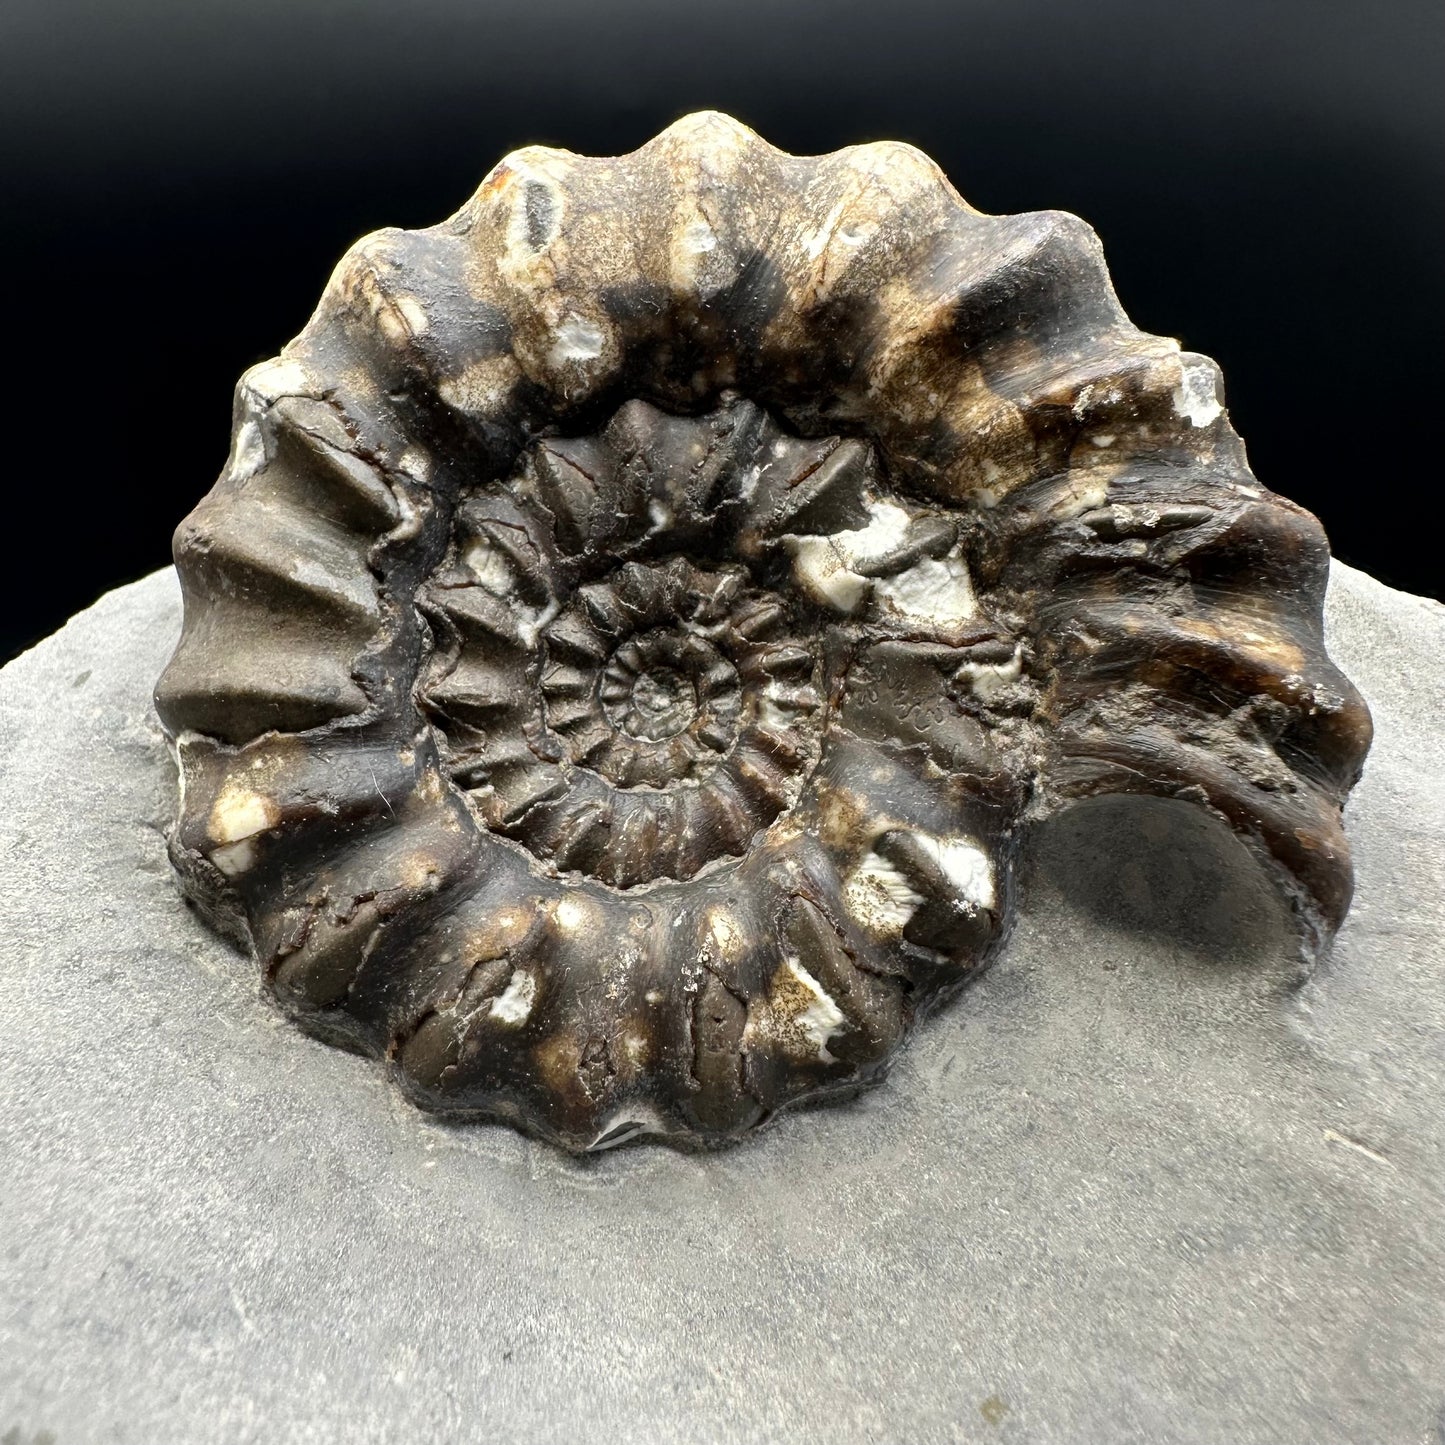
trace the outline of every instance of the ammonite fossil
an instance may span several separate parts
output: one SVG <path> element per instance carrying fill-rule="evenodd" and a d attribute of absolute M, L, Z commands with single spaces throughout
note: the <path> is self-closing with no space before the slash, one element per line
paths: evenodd
<path fill-rule="evenodd" d="M 172 855 L 195 902 L 253 949 L 277 998 L 309 1030 L 380 1056 L 425 1108 L 510 1121 L 578 1151 L 649 1133 L 687 1144 L 734 1138 L 786 1105 L 875 1080 L 911 1023 L 988 961 L 1010 920 L 1013 863 L 1027 826 L 1076 799 L 1119 791 L 1184 799 L 1221 816 L 1276 877 L 1312 950 L 1340 924 L 1352 886 L 1340 808 L 1369 744 L 1368 712 L 1321 644 L 1328 547 L 1314 518 L 1256 483 L 1223 411 L 1217 367 L 1126 321 L 1089 227 L 1066 213 L 986 217 L 962 202 L 930 160 L 903 144 L 867 144 L 815 159 L 785 156 L 727 117 L 703 113 L 617 160 L 529 148 L 503 160 L 459 214 L 431 230 L 378 232 L 346 255 L 301 337 L 241 380 L 226 471 L 176 535 L 186 626 L 156 696 L 183 773 Z"/>

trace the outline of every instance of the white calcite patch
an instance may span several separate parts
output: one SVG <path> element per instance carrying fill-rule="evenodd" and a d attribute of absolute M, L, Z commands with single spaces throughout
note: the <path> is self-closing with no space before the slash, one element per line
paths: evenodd
<path fill-rule="evenodd" d="M 498 598 L 506 598 L 514 587 L 511 569 L 505 554 L 484 535 L 479 535 L 470 542 L 462 552 L 461 561 L 480 586 Z"/>
<path fill-rule="evenodd" d="M 233 782 L 228 784 L 217 797 L 210 814 L 207 831 L 215 842 L 224 845 L 247 839 L 274 826 L 279 818 L 279 811 L 272 800 Z"/>
<path fill-rule="evenodd" d="M 869 504 L 870 519 L 866 527 L 829 534 L 805 534 L 785 539 L 792 555 L 794 578 L 811 597 L 844 614 L 852 614 L 871 596 L 884 611 L 914 626 L 935 630 L 949 630 L 977 615 L 977 601 L 966 562 L 956 550 L 943 558 L 924 558 L 891 577 L 873 578 L 858 570 L 873 567 L 905 544 L 913 519 L 908 511 L 892 502 L 875 500 Z"/>
<path fill-rule="evenodd" d="M 569 363 L 587 362 L 600 356 L 606 343 L 606 335 L 598 323 L 572 313 L 557 326 L 548 356 L 549 363 L 557 368 Z"/>
<path fill-rule="evenodd" d="M 939 837 L 924 833 L 913 835 L 920 846 L 931 855 L 958 898 L 975 908 L 991 910 L 995 907 L 996 897 L 993 867 L 988 855 L 971 839 L 963 837 Z"/>
<path fill-rule="evenodd" d="M 906 537 L 912 517 L 905 509 L 891 502 L 873 500 L 868 507 L 870 519 L 866 527 L 834 533 L 830 539 L 849 566 L 880 559 L 901 545 Z"/>
<path fill-rule="evenodd" d="M 502 164 L 510 174 L 510 211 L 507 217 L 505 247 L 501 259 L 504 269 L 515 275 L 523 275 L 533 270 L 539 255 L 547 250 L 558 236 L 566 206 L 566 189 L 558 182 L 566 176 L 569 157 L 564 153 L 544 147 L 527 147 L 508 156 Z"/>
<path fill-rule="evenodd" d="M 800 238 L 804 250 L 810 260 L 815 261 L 836 241 L 846 246 L 855 247 L 866 241 L 876 228 L 876 224 L 861 223 L 851 227 L 844 227 L 840 224 L 849 204 L 849 198 L 845 197 L 834 205 L 820 226 Z"/>
<path fill-rule="evenodd" d="M 976 616 L 978 608 L 967 565 L 962 556 L 951 554 L 943 559 L 926 558 L 893 577 L 875 582 L 874 595 L 882 607 L 904 621 L 924 628 L 948 630 Z"/>
<path fill-rule="evenodd" d="M 576 933 L 585 929 L 594 921 L 593 907 L 574 898 L 565 896 L 557 902 L 553 914 L 553 919 L 557 927 L 562 931 Z"/>
<path fill-rule="evenodd" d="M 489 1016 L 508 1026 L 517 1026 L 525 1022 L 534 1006 L 537 990 L 536 977 L 526 969 L 518 969 L 513 972 L 505 990 L 491 1001 Z"/>
<path fill-rule="evenodd" d="M 733 274 L 733 258 L 719 236 L 696 194 L 692 194 L 681 210 L 669 240 L 670 261 L 673 283 L 680 289 L 692 289 L 705 293 L 726 282 Z"/>
<path fill-rule="evenodd" d="M 1181 376 L 1171 395 L 1176 414 L 1195 428 L 1206 427 L 1221 415 L 1223 408 L 1217 397 L 1216 368 L 1207 358 L 1186 353 L 1181 356 Z"/>
<path fill-rule="evenodd" d="M 898 866 L 871 850 L 847 878 L 841 900 L 851 916 L 869 933 L 880 939 L 898 939 L 925 900 Z M 971 838 L 964 836 L 943 836 L 911 830 L 910 838 L 934 863 L 954 897 L 970 909 L 994 910 L 996 894 L 993 866 L 986 852 Z"/>
<path fill-rule="evenodd" d="M 228 473 L 233 481 L 244 481 L 262 469 L 267 461 L 265 442 L 259 418 L 252 414 L 247 416 L 236 432 Z"/>
<path fill-rule="evenodd" d="M 869 580 L 848 568 L 829 537 L 806 536 L 795 539 L 790 545 L 794 559 L 794 577 L 810 597 L 842 613 L 852 613 L 859 606 L 869 589 Z"/>
<path fill-rule="evenodd" d="M 330 567 L 315 558 L 297 555 L 292 558 L 289 565 L 289 574 L 300 583 L 318 594 L 341 599 L 361 610 L 370 612 L 376 605 L 376 595 L 372 574 L 364 572 L 349 575 L 339 569 Z"/>
<path fill-rule="evenodd" d="M 756 712 L 756 720 L 761 727 L 776 732 L 787 732 L 791 727 L 796 716 L 795 710 L 782 705 L 782 700 L 770 695 L 766 691 L 757 699 Z"/>
<path fill-rule="evenodd" d="M 810 996 L 806 1006 L 792 1016 L 792 1023 L 815 1051 L 819 1062 L 831 1062 L 834 1058 L 827 1046 L 831 1038 L 846 1028 L 846 1017 L 819 983 L 796 959 L 788 958 L 784 964 L 794 980 Z"/>
<path fill-rule="evenodd" d="M 834 206 L 822 224 L 813 231 L 803 235 L 802 240 L 803 247 L 810 260 L 816 260 L 825 248 L 842 213 L 846 201 L 840 200 Z"/>
<path fill-rule="evenodd" d="M 1016 644 L 1012 657 L 1005 662 L 966 662 L 959 667 L 955 677 L 968 682 L 971 691 L 977 700 L 986 704 L 990 702 L 1007 686 L 1018 681 L 1023 674 L 1022 648 Z"/>
<path fill-rule="evenodd" d="M 399 470 L 413 481 L 424 484 L 429 481 L 432 471 L 432 461 L 427 452 L 418 447 L 408 447 L 402 453 L 397 464 Z"/>
<path fill-rule="evenodd" d="M 713 251 L 719 242 L 715 231 L 705 218 L 698 217 L 685 226 L 682 233 L 682 243 L 685 249 L 694 254 L 703 254 Z"/>
<path fill-rule="evenodd" d="M 906 510 L 892 503 L 876 500 L 869 504 L 870 521 L 865 527 L 828 534 L 803 534 L 785 539 L 794 560 L 793 575 L 801 587 L 816 600 L 845 614 L 856 610 L 870 590 L 873 580 L 856 572 L 858 566 L 877 561 L 903 545 L 912 518 Z"/>
<path fill-rule="evenodd" d="M 253 841 L 249 839 L 215 848 L 209 855 L 211 863 L 228 877 L 234 877 L 249 871 L 255 861 L 255 851 Z"/>
<path fill-rule="evenodd" d="M 849 877 L 843 892 L 843 904 L 851 916 L 868 932 L 879 938 L 898 938 L 924 900 L 895 865 L 871 850 Z"/>
<path fill-rule="evenodd" d="M 518 635 L 524 645 L 530 648 L 535 647 L 541 631 L 555 619 L 560 610 L 560 605 L 554 598 L 540 608 L 524 608 L 519 606 L 515 608 Z"/>
<path fill-rule="evenodd" d="M 643 1105 L 634 1103 L 614 1113 L 603 1124 L 594 1140 L 588 1147 L 588 1152 L 601 1152 L 646 1135 L 660 1136 L 666 1133 L 665 1126 L 656 1111 Z"/>
<path fill-rule="evenodd" d="M 484 357 L 469 363 L 456 374 L 439 376 L 437 384 L 438 393 L 447 405 L 464 412 L 488 412 L 505 406 L 521 375 L 517 360 L 508 352 L 499 355 Z"/>
<path fill-rule="evenodd" d="M 243 374 L 241 384 L 243 388 L 268 402 L 273 402 L 285 396 L 310 394 L 314 385 L 311 376 L 303 365 L 294 359 L 278 357 L 252 367 Z"/>
<path fill-rule="evenodd" d="M 746 952 L 746 940 L 739 920 L 722 907 L 715 905 L 706 911 L 706 930 L 711 943 L 722 959 L 736 960 Z"/>
<path fill-rule="evenodd" d="M 393 304 L 408 328 L 415 337 L 425 334 L 429 328 L 429 320 L 421 303 L 416 297 L 409 295 L 400 295 L 393 298 Z"/>
<path fill-rule="evenodd" d="M 233 781 L 223 789 L 213 804 L 208 823 L 208 833 L 217 845 L 208 854 L 210 860 L 222 873 L 233 877 L 248 871 L 255 863 L 254 839 L 257 835 L 275 826 L 279 819 L 279 811 L 273 801 Z"/>
<path fill-rule="evenodd" d="M 404 541 L 412 539 L 420 533 L 424 520 L 424 512 L 414 504 L 403 487 L 398 486 L 392 489 L 392 497 L 400 520 L 387 534 L 388 539 L 394 541 Z"/>
<path fill-rule="evenodd" d="M 428 319 L 419 301 L 410 295 L 384 296 L 378 297 L 377 310 L 377 323 L 381 331 L 394 346 L 406 346 L 416 337 L 425 333 L 429 325 Z"/>
<path fill-rule="evenodd" d="M 787 733 L 797 725 L 799 714 L 816 705 L 817 698 L 811 686 L 796 687 L 773 679 L 756 696 L 756 719 L 759 725 L 774 731 Z"/>

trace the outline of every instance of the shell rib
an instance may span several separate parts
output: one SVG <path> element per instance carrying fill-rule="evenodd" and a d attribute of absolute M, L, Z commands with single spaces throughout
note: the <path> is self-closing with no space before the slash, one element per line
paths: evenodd
<path fill-rule="evenodd" d="M 856 1088 L 878 1076 L 910 1023 L 989 961 L 1012 916 L 1014 860 L 1026 826 L 1078 798 L 1119 791 L 1182 798 L 1225 818 L 1292 901 L 1307 950 L 1323 948 L 1347 909 L 1352 876 L 1339 813 L 1370 741 L 1365 704 L 1325 655 L 1320 626 L 1329 551 L 1314 518 L 1256 483 L 1225 415 L 1215 364 L 1132 327 L 1115 299 L 1094 233 L 1073 215 L 982 216 L 913 148 L 875 143 L 812 159 L 784 155 L 726 116 L 701 113 L 615 160 L 529 147 L 504 159 L 457 216 L 427 231 L 379 231 L 351 248 L 300 338 L 240 380 L 227 468 L 175 537 L 186 625 L 156 697 L 184 776 L 172 858 L 208 917 L 252 946 L 278 999 L 307 1029 L 388 1059 L 405 1090 L 425 1108 L 505 1120 L 579 1151 L 646 1134 L 698 1145 L 737 1137 L 794 1100 Z"/>

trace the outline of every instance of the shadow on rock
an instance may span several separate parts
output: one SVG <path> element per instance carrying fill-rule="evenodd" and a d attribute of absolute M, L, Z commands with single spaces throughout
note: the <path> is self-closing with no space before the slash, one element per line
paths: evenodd
<path fill-rule="evenodd" d="M 1188 972 L 1218 973 L 1247 968 L 1279 976 L 1281 984 L 1297 983 L 1306 973 L 1289 910 L 1276 896 L 1264 869 L 1224 823 L 1183 802 L 1147 797 L 1114 796 L 1078 802 L 1038 827 L 1026 849 L 1021 870 L 1022 885 L 1030 901 L 1024 909 L 1062 907 L 1131 940 Z"/>

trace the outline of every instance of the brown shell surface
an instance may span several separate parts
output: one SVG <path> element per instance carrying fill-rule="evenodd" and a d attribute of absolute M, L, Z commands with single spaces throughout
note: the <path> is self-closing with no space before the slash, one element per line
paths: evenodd
<path fill-rule="evenodd" d="M 532 147 L 505 158 L 457 215 L 430 230 L 376 232 L 345 255 L 302 335 L 239 382 L 226 470 L 175 536 L 186 622 L 156 697 L 183 775 L 171 856 L 205 915 L 252 949 L 276 998 L 306 1029 L 380 1057 L 424 1108 L 509 1122 L 578 1151 L 648 1134 L 695 1146 L 740 1136 L 791 1102 L 855 1089 L 877 1078 L 912 1022 L 988 962 L 1009 927 L 1019 846 L 1030 825 L 1082 797 L 1131 792 L 1181 799 L 1224 819 L 1293 905 L 1307 953 L 1323 948 L 1347 911 L 1352 881 L 1340 810 L 1369 746 L 1369 713 L 1321 641 L 1329 549 L 1315 518 L 1256 482 L 1225 413 L 1217 367 L 1125 319 L 1091 229 L 1067 213 L 984 216 L 963 202 L 928 158 L 904 144 L 869 144 L 810 159 L 782 154 L 724 115 L 688 116 L 634 154 L 609 160 Z"/>

